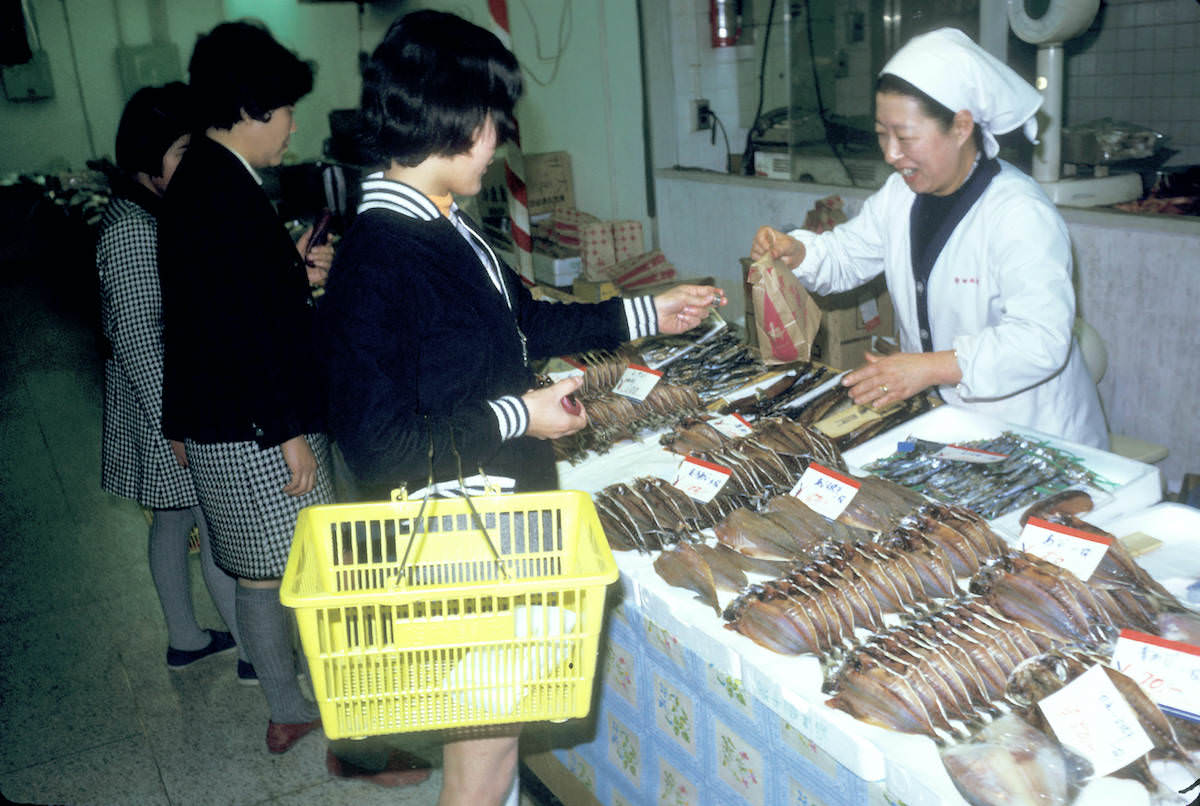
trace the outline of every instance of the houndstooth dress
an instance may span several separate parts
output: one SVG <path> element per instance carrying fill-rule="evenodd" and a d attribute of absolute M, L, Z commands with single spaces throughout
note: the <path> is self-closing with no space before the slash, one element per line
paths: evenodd
<path fill-rule="evenodd" d="M 136 201 L 120 197 L 112 199 L 102 215 L 96 255 L 100 284 L 102 332 L 113 349 L 105 364 L 101 457 L 101 487 L 111 494 L 134 500 L 146 508 L 161 509 L 193 507 L 198 501 L 189 472 L 179 465 L 160 429 L 163 368 L 161 306 L 157 259 L 157 227 L 154 215 Z"/>
<path fill-rule="evenodd" d="M 190 468 L 208 526 L 216 565 L 234 576 L 249 579 L 279 578 L 283 575 L 299 510 L 306 506 L 333 503 L 333 488 L 329 439 L 323 434 L 310 434 L 306 437 L 317 461 L 317 477 L 314 489 L 305 495 L 294 497 L 281 492 L 292 476 L 278 445 L 262 449 L 253 441 L 229 443 L 202 443 L 185 439 Z"/>

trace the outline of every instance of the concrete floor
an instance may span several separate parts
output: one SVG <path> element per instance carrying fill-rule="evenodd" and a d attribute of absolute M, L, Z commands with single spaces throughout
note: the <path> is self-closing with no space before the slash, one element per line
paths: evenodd
<path fill-rule="evenodd" d="M 326 740 L 318 733 L 305 738 L 285 755 L 269 755 L 264 744 L 269 711 L 259 689 L 236 683 L 234 654 L 208 659 L 180 673 L 165 667 L 166 632 L 146 561 L 147 520 L 137 504 L 105 494 L 99 487 L 101 376 L 88 291 L 63 300 L 70 278 L 37 284 L 9 263 L 0 274 L 0 522 L 5 530 L 0 545 L 0 788 L 5 802 L 156 806 L 196 804 L 436 804 L 441 771 L 420 786 L 386 790 L 367 783 L 331 779 L 324 767 Z M 204 587 L 193 554 L 193 595 L 201 626 L 224 629 Z M 522 804 L 536 806 L 540 801 L 525 791 Z"/>

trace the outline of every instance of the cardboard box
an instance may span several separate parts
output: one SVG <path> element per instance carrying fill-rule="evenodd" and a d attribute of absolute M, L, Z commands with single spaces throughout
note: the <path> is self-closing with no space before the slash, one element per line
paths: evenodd
<path fill-rule="evenodd" d="M 550 214 L 557 205 L 574 206 L 573 184 L 569 154 L 563 151 L 524 155 L 527 206 L 531 219 Z M 480 204 L 479 214 L 482 219 L 506 219 L 508 215 L 508 193 L 504 159 L 499 156 L 486 172 L 478 199 Z M 508 232 L 506 225 L 494 227 L 499 231 Z"/>
<path fill-rule="evenodd" d="M 813 295 L 822 311 L 822 322 L 814 342 L 813 358 L 838 369 L 852 369 L 864 364 L 863 352 L 871 348 L 873 338 L 879 336 L 890 337 L 896 334 L 894 310 L 882 275 L 869 283 L 851 291 L 827 296 Z"/>
<path fill-rule="evenodd" d="M 572 296 L 586 302 L 599 302 L 619 295 L 619 290 L 613 283 L 606 281 L 594 281 L 580 278 L 575 280 L 572 287 Z"/>
<path fill-rule="evenodd" d="M 558 246 L 550 245 L 536 249 L 532 254 L 534 279 L 539 282 L 558 287 L 568 287 L 580 276 L 582 269 L 580 256 L 577 251 Z"/>

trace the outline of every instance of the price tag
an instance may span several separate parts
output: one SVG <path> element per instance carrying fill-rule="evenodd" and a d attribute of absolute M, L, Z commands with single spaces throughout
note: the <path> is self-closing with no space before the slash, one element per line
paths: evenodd
<path fill-rule="evenodd" d="M 1173 641 L 1127 629 L 1122 629 L 1113 652 L 1112 665 L 1118 670 L 1135 680 L 1165 713 L 1200 722 L 1200 647 L 1180 642 Z"/>
<path fill-rule="evenodd" d="M 1060 742 L 1092 763 L 1096 777 L 1104 776 L 1122 768 L 1149 752 L 1155 746 L 1139 722 L 1132 708 L 1117 690 L 1102 667 L 1098 665 L 1091 668 L 1063 688 L 1040 701 L 1039 706 Z"/>
<path fill-rule="evenodd" d="M 798 498 L 815 511 L 832 520 L 836 519 L 846 508 L 860 487 L 860 483 L 851 478 L 811 461 L 790 494 Z"/>
<path fill-rule="evenodd" d="M 753 432 L 752 425 L 739 414 L 733 412 L 732 414 L 720 415 L 708 420 L 709 424 L 726 437 L 736 438 L 746 436 Z"/>
<path fill-rule="evenodd" d="M 963 462 L 985 464 L 999 462 L 1007 459 L 1008 455 L 981 449 L 949 444 L 933 454 L 934 458 L 944 459 Z"/>
<path fill-rule="evenodd" d="M 638 365 L 629 364 L 618 381 L 612 392 L 643 402 L 647 396 L 662 376 L 663 372 Z"/>
<path fill-rule="evenodd" d="M 731 469 L 710 463 L 689 456 L 682 461 L 678 469 L 673 485 L 694 499 L 703 503 L 708 503 L 716 496 L 732 475 Z"/>
<path fill-rule="evenodd" d="M 1113 539 L 1090 533 L 1064 525 L 1051 523 L 1036 517 L 1030 517 L 1022 531 L 1019 539 L 1018 548 L 1070 571 L 1082 581 L 1087 581 L 1103 558 Z"/>

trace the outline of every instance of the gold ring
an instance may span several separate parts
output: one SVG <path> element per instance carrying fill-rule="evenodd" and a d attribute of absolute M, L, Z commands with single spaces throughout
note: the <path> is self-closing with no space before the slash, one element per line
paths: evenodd
<path fill-rule="evenodd" d="M 881 385 L 880 388 L 883 393 L 886 394 L 888 393 L 888 387 L 885 385 Z"/>

